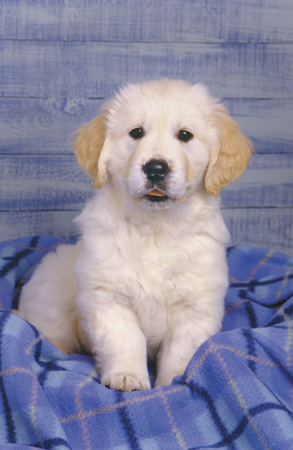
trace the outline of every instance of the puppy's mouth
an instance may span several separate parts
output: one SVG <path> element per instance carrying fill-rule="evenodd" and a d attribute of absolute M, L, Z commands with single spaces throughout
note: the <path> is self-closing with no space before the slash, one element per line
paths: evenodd
<path fill-rule="evenodd" d="M 148 201 L 155 203 L 163 202 L 168 200 L 169 198 L 164 192 L 158 189 L 153 189 L 149 191 L 145 196 L 146 197 Z"/>

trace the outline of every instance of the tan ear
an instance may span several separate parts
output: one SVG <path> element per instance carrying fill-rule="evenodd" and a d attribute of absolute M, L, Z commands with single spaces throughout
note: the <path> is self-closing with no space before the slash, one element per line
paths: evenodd
<path fill-rule="evenodd" d="M 215 114 L 216 126 L 219 131 L 219 138 L 217 143 L 212 150 L 210 160 L 205 179 L 205 184 L 207 191 L 217 197 L 220 190 L 236 178 L 240 178 L 246 169 L 253 150 L 251 141 L 242 134 L 237 123 L 230 117 L 224 105 L 218 104 Z"/>
<path fill-rule="evenodd" d="M 107 174 L 105 161 L 102 155 L 105 151 L 107 141 L 106 138 L 106 112 L 104 111 L 99 116 L 88 123 L 83 127 L 76 131 L 77 136 L 74 142 L 75 152 L 78 162 L 84 170 L 93 180 L 92 186 L 93 186 L 99 189 L 103 186 L 107 179 Z"/>

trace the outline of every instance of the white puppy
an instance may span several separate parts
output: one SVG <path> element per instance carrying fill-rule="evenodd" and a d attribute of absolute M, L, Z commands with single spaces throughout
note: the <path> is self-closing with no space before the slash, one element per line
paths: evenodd
<path fill-rule="evenodd" d="M 102 383 L 114 389 L 133 390 L 150 388 L 147 366 L 147 357 L 157 359 L 155 386 L 170 384 L 174 376 L 183 374 L 187 364 L 198 347 L 209 337 L 220 330 L 223 316 L 223 304 L 228 282 L 225 247 L 230 237 L 222 218 L 217 195 L 221 188 L 241 175 L 245 170 L 252 152 L 250 141 L 242 135 L 236 123 L 231 119 L 223 105 L 213 98 L 201 84 L 193 85 L 183 81 L 165 79 L 128 86 L 105 105 L 101 115 L 79 130 L 75 143 L 77 160 L 94 181 L 93 186 L 99 189 L 76 220 L 81 230 L 81 238 L 76 246 L 60 246 L 57 251 L 46 256 L 22 291 L 18 314 L 39 328 L 57 347 L 68 353 L 79 351 L 82 345 L 93 353 Z"/>

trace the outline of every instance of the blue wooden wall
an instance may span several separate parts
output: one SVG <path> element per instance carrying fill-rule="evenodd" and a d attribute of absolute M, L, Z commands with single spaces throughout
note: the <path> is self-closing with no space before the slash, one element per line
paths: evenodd
<path fill-rule="evenodd" d="M 42 234 L 69 237 L 77 234 L 72 219 L 78 214 L 91 191 L 89 180 L 80 170 L 72 154 L 71 133 L 82 124 L 95 116 L 104 98 L 113 94 L 114 90 L 125 83 L 163 77 L 182 78 L 194 83 L 200 81 L 205 83 L 214 95 L 222 97 L 232 115 L 241 125 L 243 130 L 254 142 L 256 152 L 244 177 L 222 191 L 223 213 L 231 233 L 233 243 L 247 243 L 293 254 L 293 113 L 293 0 L 40 0 L 0 0 L 0 7 L 0 241 L 27 235 Z"/>

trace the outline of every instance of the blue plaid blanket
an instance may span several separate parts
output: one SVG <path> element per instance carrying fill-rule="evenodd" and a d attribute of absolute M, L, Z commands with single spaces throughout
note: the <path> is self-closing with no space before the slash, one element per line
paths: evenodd
<path fill-rule="evenodd" d="M 246 246 L 228 248 L 228 259 L 230 271 L 230 286 L 226 299 L 226 311 L 222 331 L 205 342 L 194 355 L 182 377 L 176 377 L 170 386 L 130 393 L 110 390 L 100 384 L 92 359 L 84 355 L 65 355 L 58 350 L 35 328 L 9 311 L 10 307 L 17 307 L 19 292 L 44 254 L 60 244 L 60 239 L 45 237 L 32 237 L 0 244 L 0 299 L 1 303 L 0 326 L 0 449 L 44 448 L 49 449 L 114 449 L 118 450 L 203 449 L 256 450 L 261 449 L 290 450 L 293 446 L 293 258 L 279 253 L 270 253 L 264 249 Z M 153 379 L 153 367 L 149 375 Z"/>

